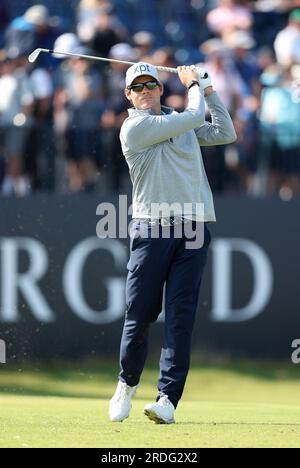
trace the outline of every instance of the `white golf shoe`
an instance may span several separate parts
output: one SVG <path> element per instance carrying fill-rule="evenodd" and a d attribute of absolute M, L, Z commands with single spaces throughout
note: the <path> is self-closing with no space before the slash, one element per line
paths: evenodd
<path fill-rule="evenodd" d="M 162 395 L 159 400 L 155 403 L 150 404 L 146 405 L 144 409 L 144 413 L 149 419 L 153 421 L 157 424 L 170 424 L 175 423 L 174 417 L 174 413 L 175 409 L 173 405 L 169 400 L 167 395 Z"/>
<path fill-rule="evenodd" d="M 116 389 L 115 393 L 110 401 L 109 408 L 109 416 L 111 421 L 116 422 L 121 422 L 129 416 L 131 408 L 131 399 L 134 395 L 138 386 L 130 387 L 126 383 L 119 381 Z"/>

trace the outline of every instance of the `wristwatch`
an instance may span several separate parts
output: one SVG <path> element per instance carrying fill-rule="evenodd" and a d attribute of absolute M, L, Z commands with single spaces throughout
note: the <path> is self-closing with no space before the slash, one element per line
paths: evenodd
<path fill-rule="evenodd" d="M 188 90 L 195 85 L 198 85 L 200 88 L 200 86 L 199 82 L 195 79 L 194 79 L 190 81 L 187 87 Z"/>

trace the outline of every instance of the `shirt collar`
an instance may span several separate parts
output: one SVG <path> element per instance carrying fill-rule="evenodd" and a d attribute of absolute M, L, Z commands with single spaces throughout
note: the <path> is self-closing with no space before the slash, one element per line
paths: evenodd
<path fill-rule="evenodd" d="M 128 111 L 130 117 L 140 115 L 157 115 L 153 113 L 152 109 L 147 109 L 141 110 L 134 108 L 129 108 Z M 161 105 L 161 109 L 164 115 L 165 114 L 170 114 L 174 112 L 174 109 L 170 107 L 162 106 Z"/>

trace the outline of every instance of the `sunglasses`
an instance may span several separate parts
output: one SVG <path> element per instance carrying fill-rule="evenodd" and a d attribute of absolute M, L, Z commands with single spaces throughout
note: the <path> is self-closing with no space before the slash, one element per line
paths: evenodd
<path fill-rule="evenodd" d="M 144 88 L 145 87 L 149 90 L 154 90 L 160 84 L 156 81 L 149 81 L 142 83 L 138 83 L 131 85 L 127 87 L 128 90 L 132 90 L 138 93 L 142 91 Z"/>

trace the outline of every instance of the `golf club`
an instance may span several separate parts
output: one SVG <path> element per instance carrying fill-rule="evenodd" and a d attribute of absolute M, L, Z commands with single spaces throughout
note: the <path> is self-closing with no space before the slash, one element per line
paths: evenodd
<path fill-rule="evenodd" d="M 29 55 L 28 59 L 30 63 L 34 63 L 42 52 L 47 53 L 76 57 L 94 60 L 109 62 L 119 63 L 131 65 L 135 65 L 135 63 L 133 62 L 118 60 L 96 56 L 80 54 L 67 52 L 63 52 L 55 50 L 41 48 L 37 48 Z M 178 72 L 176 68 L 167 67 L 161 66 L 155 66 L 158 71 L 163 71 L 172 73 L 176 73 Z M 200 78 L 207 78 L 207 74 L 205 73 L 201 75 L 202 70 L 198 67 L 199 73 Z"/>

